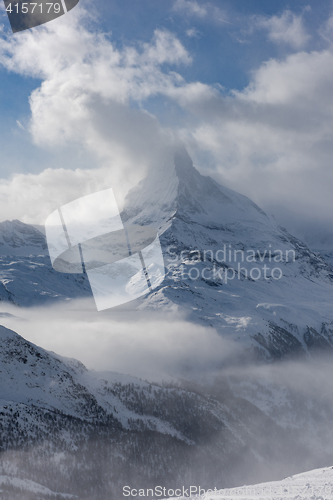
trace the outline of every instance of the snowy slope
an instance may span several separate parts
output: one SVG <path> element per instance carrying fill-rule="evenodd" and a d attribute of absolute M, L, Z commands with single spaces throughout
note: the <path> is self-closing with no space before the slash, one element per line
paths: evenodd
<path fill-rule="evenodd" d="M 91 289 L 88 281 L 85 275 L 69 274 L 58 273 L 53 269 L 48 255 L 31 255 L 29 256 L 0 256 L 0 300 L 7 301 L 20 306 L 28 306 L 42 304 L 47 301 L 68 300 L 72 298 L 83 297 L 91 297 Z"/>
<path fill-rule="evenodd" d="M 291 473 L 332 462 L 332 444 L 330 429 L 333 415 L 332 397 L 324 393 L 325 405 L 307 395 L 293 394 L 281 382 L 279 386 L 268 381 L 255 385 L 255 377 L 217 379 L 212 386 L 202 386 L 191 382 L 160 384 L 149 383 L 131 376 L 117 373 L 89 371 L 78 360 L 65 358 L 36 346 L 10 330 L 0 326 L 0 476 L 5 477 L 3 484 L 19 488 L 22 481 L 28 479 L 54 492 L 64 492 L 85 500 L 107 500 L 119 498 L 123 484 L 140 484 L 144 487 L 151 487 L 157 484 L 199 484 L 206 488 L 213 484 L 219 488 L 281 477 Z M 31 492 L 30 483 L 22 484 L 24 491 Z M 27 500 L 27 494 L 9 497 Z M 52 496 L 44 490 L 38 498 Z M 316 432 L 311 433 L 312 422 Z"/>
<path fill-rule="evenodd" d="M 0 325 L 0 408 L 4 409 L 3 418 L 8 418 L 10 408 L 18 410 L 21 415 L 19 421 L 27 433 L 29 427 L 23 423 L 22 416 L 31 407 L 45 411 L 54 411 L 89 421 L 98 420 L 103 421 L 109 416 L 116 420 L 123 429 L 149 429 L 172 436 L 189 444 L 194 443 L 166 418 L 153 412 L 136 411 L 137 392 L 147 401 L 147 405 L 153 406 L 158 393 L 163 393 L 165 397 L 183 400 L 184 391 L 173 389 L 163 389 L 131 376 L 109 372 L 88 371 L 79 361 L 62 357 L 47 351 L 27 341 L 14 332 Z M 224 420 L 228 418 L 226 410 L 221 410 L 219 419 Z M 36 424 L 30 417 L 29 424 Z M 214 412 L 219 408 L 218 404 L 214 408 Z M 129 397 L 132 390 L 135 394 Z"/>
<path fill-rule="evenodd" d="M 100 412 L 101 418 L 108 414 L 116 414 L 117 420 L 126 428 L 130 428 L 129 420 L 135 417 L 145 421 L 146 425 L 161 432 L 170 434 L 186 440 L 181 434 L 165 422 L 143 415 L 137 415 L 123 404 L 120 398 L 113 393 L 112 388 L 116 383 L 122 385 L 135 383 L 138 387 L 148 387 L 149 384 L 127 375 L 108 373 L 89 372 L 79 361 L 58 356 L 30 343 L 14 332 L 0 325 L 0 371 L 1 375 L 0 396 L 0 404 L 3 408 L 10 405 L 31 406 L 45 410 L 58 411 L 77 417 L 87 419 L 95 418 Z"/>
<path fill-rule="evenodd" d="M 9 220 L 0 223 L 0 255 L 2 256 L 6 255 L 17 256 L 42 255 L 48 255 L 48 251 L 45 237 L 42 232 L 35 227 L 21 222 L 19 220 L 7 221 Z"/>
<path fill-rule="evenodd" d="M 51 300 L 64 300 L 79 297 L 91 297 L 91 291 L 89 283 L 84 275 L 75 275 L 58 273 L 52 269 L 48 252 L 46 240 L 41 228 L 30 225 L 15 220 L 0 223 L 0 300 L 10 301 L 15 304 L 27 306 L 39 304 Z"/>
<path fill-rule="evenodd" d="M 125 430 L 151 430 L 170 436 L 187 444 L 194 444 L 193 436 L 188 429 L 183 432 L 182 421 L 188 421 L 189 416 L 185 413 L 180 413 L 176 419 L 168 405 L 174 404 L 177 415 L 177 404 L 184 406 L 185 399 L 189 397 L 188 406 L 194 408 L 200 418 L 209 420 L 213 414 L 218 426 L 227 426 L 236 441 L 240 439 L 239 421 L 228 407 L 215 400 L 211 402 L 200 396 L 172 385 L 168 388 L 141 380 L 132 376 L 118 373 L 90 371 L 79 361 L 63 357 L 30 343 L 13 331 L 0 325 L 0 408 L 3 412 L 0 420 L 9 422 L 13 411 L 18 413 L 18 421 L 28 435 L 36 424 L 33 416 L 24 424 L 24 416 L 32 407 L 37 411 L 47 411 L 60 413 L 89 422 L 97 421 L 102 422 L 111 418 L 115 425 Z M 166 407 L 160 404 L 161 398 L 165 401 Z"/>
<path fill-rule="evenodd" d="M 226 498 L 230 500 L 237 500 L 241 498 L 248 500 L 256 498 L 262 500 L 331 500 L 333 497 L 333 467 L 326 467 L 295 475 L 287 478 L 281 481 L 268 482 L 252 485 L 246 485 L 238 488 L 222 489 L 219 490 L 216 488 L 201 494 L 200 496 L 196 493 L 195 488 L 199 491 L 199 487 L 194 487 L 190 499 L 199 498 L 202 500 L 221 500 Z M 172 498 L 180 498 L 179 497 L 169 497 L 168 500 Z"/>
<path fill-rule="evenodd" d="M 0 490 L 1 498 L 5 498 L 4 495 L 6 495 L 13 500 L 16 498 L 22 498 L 24 494 L 25 499 L 31 498 L 43 500 L 45 499 L 66 500 L 78 500 L 78 497 L 70 494 L 55 492 L 44 486 L 28 479 L 22 479 L 10 476 L 0 475 Z"/>
<path fill-rule="evenodd" d="M 296 470 L 307 462 L 311 449 L 311 465 L 320 459 L 328 463 L 331 452 L 314 453 L 310 444 L 298 442 L 298 436 L 288 428 L 284 429 L 255 405 L 229 390 L 225 384 L 219 382 L 213 391 L 193 384 L 158 385 L 146 382 L 131 376 L 114 373 L 89 371 L 78 361 L 61 357 L 30 343 L 12 331 L 1 326 L 0 331 L 0 463 L 0 475 L 22 480 L 28 479 L 53 491 L 69 493 L 84 499 L 104 500 L 119 497 L 122 486 L 132 477 L 145 486 L 152 486 L 158 481 L 168 484 L 186 480 L 190 485 L 196 479 L 207 486 L 216 479 L 218 485 L 237 485 L 251 478 L 262 479 L 268 472 L 273 478 L 295 469 L 294 458 L 302 456 L 304 460 L 298 463 Z"/>

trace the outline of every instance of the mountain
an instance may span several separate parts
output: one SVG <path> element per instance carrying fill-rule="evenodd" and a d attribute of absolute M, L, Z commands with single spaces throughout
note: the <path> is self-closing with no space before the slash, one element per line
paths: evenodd
<path fill-rule="evenodd" d="M 292 472 L 297 472 L 317 463 L 330 463 L 332 441 L 326 431 L 332 419 L 332 406 L 323 420 L 323 406 L 314 403 L 308 414 L 316 420 L 328 449 L 307 431 L 303 424 L 307 416 L 303 407 L 299 408 L 303 421 L 298 429 L 250 402 L 240 391 L 249 392 L 243 385 L 232 384 L 228 377 L 217 378 L 211 386 L 182 381 L 165 384 L 150 383 L 131 376 L 116 373 L 90 371 L 79 361 L 62 357 L 32 344 L 11 330 L 0 326 L 0 478 L 1 500 L 65 498 L 107 500 L 120 498 L 125 485 L 135 488 L 169 487 L 175 485 L 225 488 L 266 479 L 276 479 Z M 275 408 L 281 407 L 278 391 L 270 391 L 266 381 L 264 396 L 268 405 L 271 396 L 276 397 Z M 300 396 L 292 411 L 296 419 L 301 400 Z M 289 397 L 284 390 L 286 402 Z"/>
<path fill-rule="evenodd" d="M 160 288 L 145 298 L 140 307 L 146 309 L 172 308 L 176 305 L 186 311 L 192 321 L 212 326 L 224 336 L 239 341 L 248 351 L 255 351 L 260 358 L 268 360 L 282 358 L 286 356 L 303 356 L 317 348 L 333 349 L 333 315 L 331 306 L 333 297 L 333 269 L 320 254 L 313 252 L 303 243 L 291 235 L 249 199 L 200 174 L 194 167 L 186 151 L 182 148 L 159 168 L 155 169 L 128 194 L 122 217 L 129 224 L 152 225 L 158 230 L 168 271 L 164 282 Z"/>
<path fill-rule="evenodd" d="M 22 223 L 18 220 L 11 221 L 13 222 L 5 221 L 0 223 L 0 255 L 22 256 L 39 255 L 48 255 L 48 251 L 45 237 L 40 230 L 33 226 Z"/>
<path fill-rule="evenodd" d="M 323 256 L 329 264 L 333 265 L 333 234 L 332 229 L 329 225 L 329 228 L 323 224 L 313 229 L 312 227 L 311 231 L 304 231 L 302 235 L 302 240 L 309 246 L 317 253 Z"/>
<path fill-rule="evenodd" d="M 265 360 L 279 359 L 290 356 L 306 356 L 317 349 L 333 349 L 333 315 L 331 307 L 333 296 L 333 267 L 317 252 L 313 252 L 303 243 L 288 233 L 248 198 L 220 185 L 209 177 L 201 175 L 195 168 L 185 149 L 180 149 L 168 157 L 164 164 L 152 170 L 127 196 L 121 218 L 128 225 L 136 224 L 153 226 L 158 231 L 167 268 L 166 278 L 159 288 L 135 303 L 132 307 L 146 310 L 179 309 L 185 311 L 191 321 L 214 327 L 223 336 L 237 341 L 248 351 Z M 21 305 L 39 304 L 49 300 L 64 300 L 79 297 L 91 297 L 91 289 L 85 274 L 68 274 L 55 272 L 50 265 L 45 237 L 40 228 L 16 221 L 0 223 L 0 298 Z"/>
<path fill-rule="evenodd" d="M 85 275 L 62 274 L 53 270 L 49 256 L 45 236 L 40 228 L 14 220 L 0 223 L 0 300 L 10 302 L 16 305 L 24 306 L 39 305 L 49 301 L 67 300 L 78 297 L 91 297 L 91 291 L 89 283 Z"/>
<path fill-rule="evenodd" d="M 207 487 L 213 483 L 221 486 L 231 486 L 253 477 L 259 479 L 264 477 L 268 458 L 280 472 L 290 470 L 291 463 L 284 464 L 284 448 L 289 447 L 306 456 L 306 448 L 295 440 L 292 432 L 282 429 L 270 418 L 248 401 L 232 394 L 225 386 L 217 386 L 210 392 L 198 385 L 180 384 L 161 385 L 149 383 L 133 377 L 116 373 L 88 371 L 79 361 L 58 356 L 27 341 L 11 330 L 0 326 L 0 488 L 4 487 L 2 499 L 29 498 L 28 493 L 35 489 L 41 499 L 51 498 L 54 491 L 61 499 L 65 493 L 81 499 L 103 500 L 120 497 L 124 484 L 136 484 L 145 488 L 157 485 L 178 484 L 191 485 L 196 480 Z M 264 427 L 272 439 L 262 439 L 261 432 Z M 298 463 L 291 466 L 297 470 Z"/>

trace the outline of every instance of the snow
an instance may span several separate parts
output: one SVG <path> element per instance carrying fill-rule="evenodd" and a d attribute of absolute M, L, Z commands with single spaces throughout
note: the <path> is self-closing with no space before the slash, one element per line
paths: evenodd
<path fill-rule="evenodd" d="M 212 490 L 201 495 L 196 494 L 185 498 L 208 500 L 220 500 L 225 499 L 234 500 L 243 498 L 245 500 L 255 499 L 260 500 L 331 500 L 333 497 L 333 467 L 326 467 L 295 475 L 280 481 L 267 482 L 253 485 L 246 485 L 237 488 L 223 489 L 219 490 L 212 488 Z M 179 497 L 169 497 L 168 500 L 172 498 L 181 498 Z"/>
<path fill-rule="evenodd" d="M 164 281 L 159 289 L 145 298 L 140 305 L 141 310 L 158 309 L 176 304 L 188 313 L 188 318 L 192 321 L 211 325 L 223 335 L 241 342 L 247 348 L 256 347 L 267 357 L 271 357 L 269 332 L 272 324 L 285 328 L 291 333 L 300 349 L 308 349 L 303 337 L 308 326 L 320 333 L 323 322 L 331 329 L 333 318 L 331 305 L 333 298 L 333 270 L 323 257 L 314 253 L 304 244 L 279 227 L 273 218 L 267 215 L 249 199 L 218 184 L 208 177 L 202 176 L 193 166 L 185 150 L 177 152 L 175 159 L 169 157 L 163 166 L 155 169 L 135 188 L 128 194 L 122 216 L 130 224 L 151 224 L 158 230 L 168 272 Z M 274 279 L 270 273 L 276 267 L 282 270 L 282 279 Z M 252 271 L 255 279 L 250 279 L 250 272 L 255 267 L 261 271 L 260 279 L 256 279 L 258 271 Z M 254 338 L 260 332 L 267 341 L 267 345 Z M 245 260 L 252 252 L 256 255 L 256 262 Z M 264 276 L 263 265 L 269 267 L 268 280 Z M 229 266 L 228 272 L 222 266 Z M 236 261 L 233 253 L 237 250 Z"/>
<path fill-rule="evenodd" d="M 95 417 L 87 402 L 95 402 L 109 414 L 114 414 L 125 429 L 132 429 L 131 420 L 142 421 L 147 429 L 155 430 L 163 434 L 168 434 L 190 444 L 189 440 L 167 422 L 151 415 L 141 415 L 129 409 L 116 393 L 115 386 L 120 385 L 124 386 L 131 385 L 138 390 L 144 390 L 148 396 L 150 384 L 134 377 L 117 373 L 89 371 L 79 361 L 63 357 L 47 351 L 25 340 L 14 332 L 0 325 L 0 409 L 9 407 L 19 409 L 24 413 L 24 407 L 33 407 L 52 411 L 57 410 L 72 416 L 87 419 Z M 154 398 L 154 390 L 149 397 Z"/>
<path fill-rule="evenodd" d="M 45 238 L 40 229 L 34 226 L 23 223 L 18 220 L 6 221 L 0 223 L 0 255 L 5 256 L 5 255 L 18 256 L 43 255 L 48 255 L 48 251 Z"/>
<path fill-rule="evenodd" d="M 3 475 L 0 475 L 0 487 L 6 487 L 11 486 L 20 490 L 37 494 L 49 495 L 52 499 L 53 496 L 58 498 L 70 500 L 70 499 L 74 500 L 78 498 L 74 495 L 56 492 L 51 491 L 50 489 L 35 482 L 28 479 L 22 479 L 15 477 Z"/>

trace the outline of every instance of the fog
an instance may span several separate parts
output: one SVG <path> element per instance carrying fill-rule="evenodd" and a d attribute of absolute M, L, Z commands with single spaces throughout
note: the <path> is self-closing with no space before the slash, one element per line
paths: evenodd
<path fill-rule="evenodd" d="M 204 392 L 223 393 L 227 387 L 238 397 L 251 402 L 280 426 L 284 428 L 304 429 L 307 440 L 313 440 L 314 456 L 321 451 L 329 452 L 333 442 L 329 429 L 333 418 L 333 355 L 329 352 L 311 354 L 308 358 L 258 363 L 249 352 L 243 352 L 241 345 L 220 335 L 214 328 L 206 327 L 190 322 L 184 313 L 171 310 L 163 312 L 136 310 L 132 304 L 97 313 L 93 300 L 80 300 L 55 305 L 29 308 L 20 308 L 2 303 L 0 308 L 1 324 L 15 331 L 29 341 L 59 355 L 80 360 L 88 369 L 125 373 L 154 382 L 186 380 Z"/>
<path fill-rule="evenodd" d="M 194 324 L 186 320 L 185 314 L 172 311 L 160 313 L 152 311 L 139 311 L 125 306 L 97 313 L 93 300 L 81 300 L 43 307 L 21 308 L 1 303 L 0 308 L 0 321 L 2 325 L 13 330 L 29 341 L 60 355 L 78 359 L 91 369 L 116 371 L 154 380 L 158 380 L 191 373 L 198 377 L 215 370 L 238 354 L 239 348 L 231 341 L 224 339 L 213 329 Z"/>

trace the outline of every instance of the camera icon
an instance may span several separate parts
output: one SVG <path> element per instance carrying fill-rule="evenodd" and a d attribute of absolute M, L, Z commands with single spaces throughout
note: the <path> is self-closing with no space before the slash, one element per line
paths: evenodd
<path fill-rule="evenodd" d="M 162 250 L 157 231 L 150 226 L 128 225 L 123 224 L 112 189 L 107 189 L 75 200 L 54 211 L 47 219 L 45 223 L 46 237 L 52 266 L 56 271 L 66 273 L 79 273 L 86 272 L 89 280 L 98 311 L 114 307 L 120 305 L 147 294 L 161 284 L 165 276 L 165 270 Z"/>
<path fill-rule="evenodd" d="M 41 25 L 65 14 L 73 8 L 79 3 L 79 0 L 40 0 L 36 1 L 18 0 L 4 0 L 5 9 L 9 19 L 13 33 L 21 31 Z"/>

